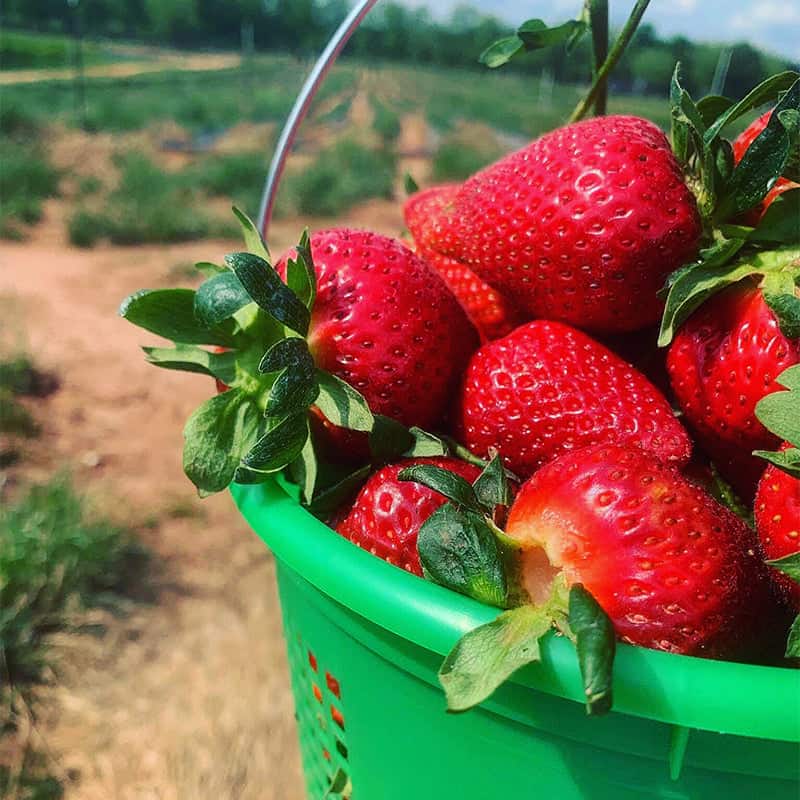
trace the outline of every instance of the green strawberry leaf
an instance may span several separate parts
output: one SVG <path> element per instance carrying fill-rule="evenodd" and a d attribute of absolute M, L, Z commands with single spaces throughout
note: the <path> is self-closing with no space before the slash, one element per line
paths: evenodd
<path fill-rule="evenodd" d="M 800 614 L 795 619 L 791 627 L 788 635 L 787 644 L 785 655 L 786 658 L 800 658 Z"/>
<path fill-rule="evenodd" d="M 589 715 L 598 715 L 608 712 L 612 705 L 612 686 L 613 664 L 616 647 L 616 639 L 613 626 L 609 618 L 591 594 L 580 584 L 572 584 L 569 595 L 569 626 L 575 637 L 577 654 L 586 697 L 586 710 Z"/>
<path fill-rule="evenodd" d="M 234 206 L 232 209 L 240 224 L 246 248 L 250 251 L 268 262 L 270 261 L 270 254 L 266 244 L 252 219 L 244 212 Z"/>
<path fill-rule="evenodd" d="M 706 128 L 714 123 L 716 119 L 733 107 L 735 103 L 732 99 L 718 95 L 707 95 L 699 100 L 696 105 L 698 111 Z"/>
<path fill-rule="evenodd" d="M 800 450 L 796 448 L 790 448 L 788 449 L 774 452 L 759 450 L 753 451 L 753 455 L 760 457 L 772 464 L 796 479 L 800 479 Z"/>
<path fill-rule="evenodd" d="M 196 262 L 194 266 L 201 274 L 208 278 L 212 277 L 219 274 L 228 273 L 228 268 L 216 264 L 212 262 L 203 262 Z"/>
<path fill-rule="evenodd" d="M 443 495 L 461 508 L 481 513 L 485 510 L 479 501 L 471 484 L 462 477 L 446 469 L 431 465 L 415 465 L 402 470 L 398 475 L 399 481 L 409 481 L 419 483 Z"/>
<path fill-rule="evenodd" d="M 307 505 L 311 503 L 314 495 L 318 478 L 319 467 L 316 452 L 310 435 L 304 444 L 299 456 L 289 464 L 289 472 L 292 479 L 301 489 L 303 502 Z"/>
<path fill-rule="evenodd" d="M 317 369 L 316 374 L 319 387 L 319 394 L 316 400 L 316 405 L 327 419 L 335 425 L 358 431 L 369 432 L 373 429 L 375 422 L 373 415 L 364 397 L 347 383 L 334 375 L 325 371 Z"/>
<path fill-rule="evenodd" d="M 455 712 L 465 711 L 483 702 L 514 673 L 524 666 L 540 659 L 539 639 L 553 627 L 548 607 L 537 607 L 525 605 L 500 614 L 496 619 L 465 634 L 446 657 L 439 671 L 439 679 L 446 693 L 448 711 Z"/>
<path fill-rule="evenodd" d="M 713 294 L 725 287 L 759 271 L 759 265 L 748 260 L 732 266 L 728 263 L 744 245 L 744 240 L 740 239 L 724 240 L 701 252 L 701 260 L 696 264 L 683 268 L 672 278 L 666 300 L 658 342 L 661 347 L 667 346 L 672 340 L 677 330 L 700 305 Z"/>
<path fill-rule="evenodd" d="M 689 94 L 682 86 L 680 80 L 681 65 L 679 61 L 674 69 L 670 84 L 671 134 L 673 151 L 680 162 L 685 165 L 693 153 L 701 151 L 702 136 L 705 132 L 705 124 L 701 113 Z"/>
<path fill-rule="evenodd" d="M 479 56 L 479 62 L 492 69 L 502 66 L 507 63 L 515 56 L 524 51 L 524 44 L 516 34 L 497 40 L 487 47 Z"/>
<path fill-rule="evenodd" d="M 289 337 L 275 343 L 263 357 L 259 366 L 259 372 L 266 373 L 281 369 L 273 384 L 267 400 L 266 416 L 281 417 L 301 413 L 315 402 L 319 394 L 319 388 L 314 362 L 305 339 L 297 337 Z"/>
<path fill-rule="evenodd" d="M 780 93 L 790 88 L 800 76 L 796 71 L 786 71 L 770 77 L 756 87 L 740 101 L 732 105 L 719 116 L 713 123 L 709 125 L 704 138 L 707 145 L 711 143 L 727 125 L 751 111 L 763 105 L 776 99 Z"/>
<path fill-rule="evenodd" d="M 234 474 L 233 482 L 244 485 L 260 484 L 270 480 L 273 476 L 274 472 L 265 472 L 251 469 L 239 463 Z"/>
<path fill-rule="evenodd" d="M 785 574 L 797 583 L 800 583 L 800 552 L 796 552 L 779 559 L 770 560 L 766 561 L 767 564 Z"/>
<path fill-rule="evenodd" d="M 718 217 L 723 219 L 745 211 L 755 206 L 761 201 L 781 175 L 800 136 L 800 80 L 797 80 L 777 105 L 767 125 L 748 148 L 735 168 L 727 184 L 725 197 L 718 210 Z"/>
<path fill-rule="evenodd" d="M 499 607 L 506 606 L 511 595 L 507 578 L 505 564 L 507 558 L 506 543 L 500 540 L 493 525 L 482 515 L 446 502 L 431 515 L 420 528 L 417 547 L 426 577 L 441 585 L 485 603 Z"/>
<path fill-rule="evenodd" d="M 261 423 L 261 416 L 251 400 L 235 388 L 206 400 L 188 419 L 184 431 L 183 467 L 186 474 L 202 494 L 210 494 L 225 489 L 233 479 L 237 467 L 243 454 L 255 442 Z"/>
<path fill-rule="evenodd" d="M 404 454 L 414 447 L 415 441 L 414 435 L 401 423 L 391 418 L 375 413 L 372 429 L 369 434 L 369 445 L 371 456 L 375 462 L 380 463 L 391 461 Z"/>
<path fill-rule="evenodd" d="M 316 296 L 316 275 L 312 256 L 308 230 L 305 229 L 299 242 L 295 249 L 296 257 L 287 259 L 287 285 L 308 309 L 312 309 Z"/>
<path fill-rule="evenodd" d="M 197 318 L 203 325 L 210 328 L 231 317 L 243 307 L 252 302 L 250 297 L 235 274 L 227 270 L 206 280 L 197 290 L 194 300 L 194 311 Z"/>
<path fill-rule="evenodd" d="M 233 346 L 235 342 L 233 322 L 227 320 L 219 325 L 205 326 L 195 317 L 194 308 L 195 291 L 188 289 L 163 289 L 161 290 L 142 290 L 127 297 L 120 306 L 119 314 L 132 323 L 152 333 L 175 342 L 185 344 L 201 344 L 225 346 Z"/>
<path fill-rule="evenodd" d="M 407 457 L 426 457 L 445 456 L 449 454 L 447 446 L 442 439 L 418 427 L 415 426 L 410 428 L 408 432 L 413 438 L 413 443 L 401 453 Z"/>
<path fill-rule="evenodd" d="M 334 484 L 319 492 L 308 506 L 309 511 L 316 516 L 323 519 L 327 517 L 355 495 L 359 489 L 369 476 L 372 470 L 371 465 L 365 465 L 349 474 Z"/>
<path fill-rule="evenodd" d="M 237 276 L 251 298 L 265 311 L 275 319 L 302 336 L 307 335 L 310 318 L 310 312 L 294 292 L 282 281 L 269 262 L 251 253 L 244 252 L 225 255 L 225 261 Z"/>
<path fill-rule="evenodd" d="M 404 190 L 407 196 L 411 196 L 419 191 L 419 187 L 417 183 L 411 174 L 407 171 L 404 175 Z"/>
<path fill-rule="evenodd" d="M 765 427 L 779 438 L 788 442 L 795 447 L 800 447 L 800 365 L 794 365 L 783 372 L 775 379 L 779 384 L 785 387 L 790 391 L 779 391 L 768 394 L 757 403 L 755 410 L 756 416 Z"/>
<path fill-rule="evenodd" d="M 232 351 L 216 354 L 192 345 L 183 345 L 179 344 L 172 348 L 143 347 L 148 363 L 167 369 L 178 370 L 203 374 L 216 378 L 229 385 L 233 383 L 236 377 L 236 365 L 237 353 Z"/>
<path fill-rule="evenodd" d="M 794 244 L 800 243 L 800 187 L 782 193 L 770 204 L 757 226 L 747 237 L 749 241 L 757 243 L 771 243 Z"/>
<path fill-rule="evenodd" d="M 800 337 L 800 299 L 794 294 L 772 294 L 764 291 L 764 300 L 776 316 L 781 331 L 788 339 L 795 339 Z"/>
<path fill-rule="evenodd" d="M 300 455 L 309 436 L 308 417 L 306 413 L 298 413 L 287 417 L 276 424 L 271 425 L 261 438 L 256 441 L 242 459 L 243 465 L 252 470 L 265 473 L 271 473 L 281 470 L 293 461 Z"/>
<path fill-rule="evenodd" d="M 564 43 L 587 30 L 587 24 L 581 20 L 571 20 L 554 27 L 548 27 L 541 19 L 532 19 L 523 23 L 517 30 L 517 36 L 522 42 L 526 50 L 530 51 L 545 48 Z"/>
<path fill-rule="evenodd" d="M 511 489 L 500 457 L 496 454 L 473 484 L 474 491 L 480 504 L 492 514 L 496 506 L 509 506 L 511 502 Z"/>

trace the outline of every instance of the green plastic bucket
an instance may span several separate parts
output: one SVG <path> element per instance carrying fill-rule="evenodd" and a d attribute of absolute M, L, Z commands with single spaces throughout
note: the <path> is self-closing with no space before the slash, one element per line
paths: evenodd
<path fill-rule="evenodd" d="M 800 671 L 697 659 L 620 645 L 616 661 L 614 711 L 599 719 L 585 716 L 580 676 L 573 645 L 554 635 L 542 644 L 543 661 L 521 671 L 481 707 L 460 715 L 447 714 L 436 674 L 443 657 L 464 632 L 493 618 L 499 612 L 409 574 L 352 545 L 301 508 L 288 487 L 272 482 L 259 486 L 233 486 L 232 493 L 244 517 L 275 554 L 304 771 L 309 800 L 321 800 L 348 776 L 354 800 L 483 800 L 508 797 L 554 800 L 640 800 L 647 797 L 674 800 L 797 800 L 800 796 Z"/>

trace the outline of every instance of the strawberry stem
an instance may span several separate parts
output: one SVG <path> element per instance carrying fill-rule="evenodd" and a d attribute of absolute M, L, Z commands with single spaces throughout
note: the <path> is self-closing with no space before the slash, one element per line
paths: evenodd
<path fill-rule="evenodd" d="M 593 46 L 594 65 L 593 70 L 593 76 L 597 76 L 608 56 L 609 48 L 609 15 L 608 0 L 587 0 L 587 7 L 590 23 Z M 607 84 L 607 79 L 603 78 L 600 82 L 594 104 L 594 110 L 595 116 L 602 116 L 606 114 L 608 89 Z"/>
<path fill-rule="evenodd" d="M 650 0 L 637 0 L 632 12 L 615 42 L 608 56 L 597 71 L 590 89 L 588 93 L 575 108 L 568 122 L 573 123 L 581 120 L 595 103 L 599 94 L 606 91 L 606 83 L 608 76 L 617 64 L 630 43 L 649 4 Z"/>

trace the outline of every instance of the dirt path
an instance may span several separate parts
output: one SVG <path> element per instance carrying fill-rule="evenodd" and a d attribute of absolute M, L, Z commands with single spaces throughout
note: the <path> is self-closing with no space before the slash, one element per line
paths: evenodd
<path fill-rule="evenodd" d="M 0 295 L 15 297 L 15 307 L 24 314 L 26 338 L 37 363 L 60 374 L 63 387 L 38 410 L 46 432 L 26 461 L 26 477 L 43 478 L 59 465 L 70 464 L 77 480 L 107 513 L 136 525 L 161 570 L 159 601 L 112 622 L 104 638 L 65 636 L 59 640 L 60 668 L 44 699 L 39 744 L 52 754 L 52 767 L 66 784 L 66 800 L 297 800 L 303 797 L 271 556 L 238 516 L 227 494 L 200 501 L 181 472 L 181 428 L 186 417 L 212 390 L 201 377 L 154 369 L 143 361 L 137 345 L 148 342 L 148 335 L 119 320 L 115 312 L 121 298 L 137 288 L 169 285 L 169 268 L 188 261 L 216 259 L 241 245 L 237 242 L 210 241 L 167 247 L 73 249 L 66 246 L 60 203 L 47 205 L 47 219 L 30 242 L 0 245 Z M 396 204 L 385 201 L 352 210 L 349 221 L 396 234 L 402 224 Z M 269 244 L 276 253 L 290 245 L 301 229 L 296 221 L 280 221 L 274 225 Z"/>
<path fill-rule="evenodd" d="M 109 77 L 129 77 L 137 75 L 168 70 L 198 71 L 226 69 L 239 66 L 242 58 L 237 54 L 197 54 L 191 55 L 177 54 L 173 56 L 160 57 L 155 60 L 140 62 L 124 62 L 90 66 L 85 68 L 84 73 L 86 78 Z M 10 85 L 59 80 L 72 80 L 75 75 L 75 70 L 71 68 L 54 69 L 16 70 L 0 71 L 0 85 Z"/>

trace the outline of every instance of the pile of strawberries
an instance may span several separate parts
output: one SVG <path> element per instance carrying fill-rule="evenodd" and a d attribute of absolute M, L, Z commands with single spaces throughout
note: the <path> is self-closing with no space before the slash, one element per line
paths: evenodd
<path fill-rule="evenodd" d="M 800 588 L 794 581 L 800 560 L 800 313 L 800 186 L 789 179 L 795 175 L 800 81 L 731 145 L 719 135 L 723 125 L 689 113 L 680 94 L 674 108 L 673 147 L 659 128 L 642 118 L 602 116 L 554 130 L 460 183 L 437 186 L 412 194 L 403 207 L 410 243 L 366 231 L 338 228 L 315 232 L 273 265 L 265 243 L 241 214 L 249 252 L 230 255 L 225 266 L 201 265 L 210 277 L 199 289 L 138 292 L 123 304 L 124 317 L 176 342 L 175 348 L 146 348 L 153 364 L 213 375 L 224 391 L 195 412 L 186 429 L 185 470 L 202 492 L 218 491 L 233 481 L 256 484 L 281 471 L 301 487 L 302 501 L 346 538 L 394 565 L 507 610 L 500 620 L 531 613 L 526 635 L 556 626 L 581 644 L 580 610 L 602 622 L 613 639 L 676 653 L 777 664 L 790 634 L 788 655 L 800 656 L 800 624 L 790 630 L 792 608 L 800 611 Z M 451 689 L 451 707 L 465 707 L 483 698 L 506 675 L 501 673 L 480 690 Z M 470 634 L 449 657 L 441 674 L 446 687 L 469 657 Z M 718 149 L 710 178 L 702 154 L 708 145 Z"/>

